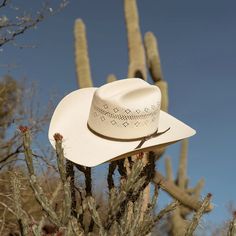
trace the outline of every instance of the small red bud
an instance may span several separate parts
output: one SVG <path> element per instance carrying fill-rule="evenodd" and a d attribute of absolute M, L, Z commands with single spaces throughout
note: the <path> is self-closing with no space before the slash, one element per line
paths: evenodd
<path fill-rule="evenodd" d="M 144 152 L 141 152 L 137 154 L 137 158 L 140 159 L 142 159 L 144 155 Z"/>
<path fill-rule="evenodd" d="M 63 236 L 63 233 L 62 232 L 58 232 L 57 231 L 56 236 Z"/>
<path fill-rule="evenodd" d="M 28 131 L 28 127 L 26 126 L 21 125 L 21 126 L 18 127 L 18 128 L 22 133 L 26 133 Z"/>
<path fill-rule="evenodd" d="M 54 140 L 57 141 L 62 141 L 63 137 L 61 134 L 57 133 L 55 133 L 54 136 Z"/>

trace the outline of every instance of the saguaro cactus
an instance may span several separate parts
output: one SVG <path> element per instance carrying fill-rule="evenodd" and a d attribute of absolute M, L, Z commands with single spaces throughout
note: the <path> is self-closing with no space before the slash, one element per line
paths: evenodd
<path fill-rule="evenodd" d="M 89 87 L 93 86 L 91 75 L 90 66 L 89 60 L 87 43 L 86 36 L 86 31 L 85 26 L 82 20 L 80 19 L 79 19 L 75 21 L 74 31 L 75 43 L 75 61 L 77 77 L 78 86 L 81 88 Z"/>
<path fill-rule="evenodd" d="M 157 41 L 155 35 L 151 32 L 147 32 L 145 35 L 145 41 L 144 39 L 145 44 L 148 66 L 151 77 L 155 84 L 157 86 L 160 88 L 162 96 L 161 105 L 161 109 L 164 111 L 168 111 L 168 86 L 167 82 L 163 79 L 163 74 L 162 74 L 160 58 Z"/>
<path fill-rule="evenodd" d="M 113 82 L 117 80 L 116 76 L 113 74 L 109 74 L 107 77 L 107 83 Z"/>
<path fill-rule="evenodd" d="M 129 56 L 128 77 L 132 78 L 133 77 L 138 77 L 137 75 L 139 74 L 143 76 L 142 78 L 146 80 L 147 76 L 146 75 L 146 69 L 145 54 L 144 47 L 142 42 L 142 38 L 139 25 L 139 19 L 137 7 L 136 0 L 124 0 L 124 7 L 126 26 L 127 32 L 128 46 Z"/>

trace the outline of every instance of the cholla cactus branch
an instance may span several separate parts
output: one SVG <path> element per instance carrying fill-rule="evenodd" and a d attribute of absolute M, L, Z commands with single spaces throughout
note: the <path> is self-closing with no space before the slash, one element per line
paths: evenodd
<path fill-rule="evenodd" d="M 99 228 L 99 235 L 101 236 L 105 236 L 108 234 L 106 233 L 104 228 L 100 217 L 98 213 L 96 208 L 96 204 L 93 198 L 91 197 L 87 197 L 87 202 L 88 208 L 95 223 Z"/>
<path fill-rule="evenodd" d="M 10 179 L 13 192 L 13 200 L 14 202 L 16 215 L 20 230 L 22 236 L 27 236 L 29 233 L 29 220 L 27 214 L 26 215 L 22 209 L 21 199 L 20 192 L 20 182 L 16 175 L 16 174 L 13 173 L 11 176 L 11 179 Z"/>
<path fill-rule="evenodd" d="M 82 172 L 84 174 L 85 178 L 85 186 L 86 196 L 92 196 L 92 182 L 91 169 L 90 167 L 86 167 L 78 164 L 74 164 L 78 170 Z"/>
<path fill-rule="evenodd" d="M 129 60 L 128 77 L 133 78 L 131 77 L 135 77 L 136 72 L 139 70 L 146 81 L 146 67 L 145 56 L 144 47 L 142 42 L 142 38 L 139 25 L 139 19 L 137 7 L 136 2 L 136 0 L 124 0 L 124 9 L 126 25 L 127 33 L 128 44 L 129 56 Z"/>
<path fill-rule="evenodd" d="M 154 219 L 155 222 L 158 222 L 161 218 L 162 220 L 163 216 L 172 211 L 175 209 L 176 209 L 177 206 L 179 206 L 179 202 L 177 201 L 175 201 L 169 204 L 169 205 L 159 212 L 159 213 Z"/>
<path fill-rule="evenodd" d="M 51 221 L 58 227 L 60 227 L 61 223 L 56 213 L 53 208 L 50 204 L 48 199 L 44 193 L 42 188 L 40 187 L 38 183 L 35 175 L 31 175 L 33 176 L 30 176 L 30 184 L 34 192 L 36 198 L 39 203 L 42 207 L 45 212 L 47 213 L 50 218 Z"/>
<path fill-rule="evenodd" d="M 50 204 L 48 199 L 44 193 L 43 190 L 38 183 L 37 180 L 36 176 L 34 174 L 33 164 L 32 157 L 32 151 L 30 145 L 30 136 L 29 131 L 27 127 L 21 127 L 19 128 L 23 136 L 23 142 L 25 159 L 26 161 L 29 173 L 30 183 L 31 187 L 33 190 L 36 198 L 39 203 L 42 207 L 45 212 L 47 213 L 51 220 L 56 226 L 60 227 L 61 223 L 54 210 Z"/>
<path fill-rule="evenodd" d="M 148 207 L 145 213 L 146 214 L 150 213 L 151 210 L 154 209 L 155 205 L 156 206 L 159 194 L 159 186 L 155 185 L 154 186 L 154 191 L 151 201 L 148 205 Z"/>
<path fill-rule="evenodd" d="M 71 215 L 71 211 L 72 201 L 71 196 L 70 181 L 70 177 L 67 177 L 66 167 L 65 162 L 64 152 L 62 146 L 63 136 L 57 133 L 54 135 L 55 143 L 57 158 L 57 162 L 60 176 L 63 186 L 64 193 L 65 199 L 65 207 L 63 216 L 62 221 L 63 225 L 66 225 L 68 222 Z"/>
<path fill-rule="evenodd" d="M 88 50 L 86 35 L 86 31 L 85 26 L 82 20 L 78 18 L 75 22 L 74 28 L 75 46 L 75 61 L 78 85 L 80 88 L 91 87 L 93 86 L 90 69 L 90 65 L 89 61 Z"/>
<path fill-rule="evenodd" d="M 91 169 L 90 167 L 86 167 L 85 176 L 85 181 L 86 187 L 85 185 L 86 196 L 92 196 L 92 176 Z"/>
<path fill-rule="evenodd" d="M 148 215 L 146 215 L 144 220 L 140 226 L 139 226 L 137 231 L 139 234 L 140 235 L 145 236 L 152 231 L 152 230 L 156 223 L 160 221 L 163 217 L 175 209 L 179 205 L 177 201 L 173 202 L 168 205 L 162 210 L 153 218 Z"/>
<path fill-rule="evenodd" d="M 43 232 L 43 228 L 45 221 L 45 216 L 42 216 L 42 217 L 38 225 L 34 224 L 32 227 L 32 230 L 35 236 L 39 236 L 43 235 L 43 234 L 42 230 Z"/>
<path fill-rule="evenodd" d="M 227 231 L 227 236 L 235 236 L 236 234 L 236 211 L 234 212 L 233 213 L 233 219 L 232 220 L 229 224 L 228 233 Z"/>
<path fill-rule="evenodd" d="M 80 224 L 78 223 L 77 219 L 72 217 L 70 221 L 70 224 L 72 229 L 73 235 L 78 236 L 83 236 L 85 235 Z"/>
<path fill-rule="evenodd" d="M 133 166 L 130 175 L 127 176 L 127 180 L 125 181 L 121 187 L 120 192 L 115 195 L 114 191 L 111 192 L 110 205 L 109 211 L 108 214 L 108 219 L 106 220 L 106 224 L 105 229 L 110 229 L 110 228 L 114 221 L 120 219 L 120 218 L 124 213 L 125 206 L 131 198 L 133 196 L 132 193 L 135 188 L 137 192 L 142 186 L 143 182 L 137 180 L 140 180 L 140 175 L 143 169 L 143 164 L 141 160 L 138 160 Z M 117 197 L 113 197 L 112 195 L 116 196 Z M 136 199 L 137 201 L 137 196 Z"/>
<path fill-rule="evenodd" d="M 5 215 L 6 217 L 7 208 L 4 208 L 1 218 L 2 220 L 1 221 L 0 234 L 1 236 L 3 234 L 3 230 L 5 225 Z"/>
<path fill-rule="evenodd" d="M 113 188 L 114 188 L 115 185 L 114 184 L 113 175 L 115 171 L 117 164 L 117 162 L 111 162 L 109 165 L 107 180 L 108 185 L 108 189 L 111 190 Z"/>
<path fill-rule="evenodd" d="M 156 172 L 153 181 L 156 184 L 165 191 L 169 194 L 175 199 L 177 200 L 183 205 L 193 210 L 197 211 L 202 205 L 202 203 L 195 198 L 186 193 L 185 191 L 181 189 L 172 182 L 167 180 L 158 172 Z M 204 207 L 205 212 L 208 212 L 212 210 L 213 209 L 212 205 L 208 205 L 205 209 Z"/>
<path fill-rule="evenodd" d="M 29 127 L 24 126 L 20 126 L 19 129 L 23 135 L 23 145 L 25 158 L 29 173 L 31 174 L 29 175 L 34 175 L 34 171 L 33 160 L 32 162 L 33 158 L 32 151 L 30 147 L 30 141 L 31 143 L 30 134 L 28 128 Z"/>
<path fill-rule="evenodd" d="M 141 192 L 136 202 L 132 203 L 134 202 L 129 201 L 125 210 L 125 212 L 123 216 L 121 217 L 120 222 L 121 231 L 124 231 L 120 234 L 125 235 L 140 235 L 140 232 L 138 231 L 138 227 L 142 221 L 141 220 L 141 216 L 142 216 L 141 212 L 142 210 L 143 192 Z"/>
<path fill-rule="evenodd" d="M 75 218 L 76 216 L 76 201 L 75 184 L 75 179 L 74 166 L 73 162 L 69 161 L 71 160 L 66 160 L 66 178 L 69 179 L 70 183 L 71 202 L 71 213 Z"/>
<path fill-rule="evenodd" d="M 205 198 L 202 203 L 201 207 L 197 210 L 193 217 L 193 218 L 186 231 L 185 236 L 192 236 L 194 231 L 195 231 L 196 228 L 199 223 L 200 219 L 203 214 L 207 209 L 208 207 L 209 209 L 210 203 L 210 199 L 211 201 L 212 194 L 209 193 Z"/>
<path fill-rule="evenodd" d="M 127 178 L 127 171 L 125 165 L 125 161 L 123 160 L 117 160 L 117 163 L 118 171 L 122 178 Z"/>
<path fill-rule="evenodd" d="M 163 80 L 159 53 L 157 41 L 155 35 L 151 32 L 147 32 L 145 35 L 144 40 L 147 58 L 147 62 L 150 73 L 152 78 L 154 82 L 156 82 L 160 80 Z"/>

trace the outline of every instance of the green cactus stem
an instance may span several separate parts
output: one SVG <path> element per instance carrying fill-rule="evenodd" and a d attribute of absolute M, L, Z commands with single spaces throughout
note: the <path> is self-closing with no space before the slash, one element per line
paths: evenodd
<path fill-rule="evenodd" d="M 20 185 L 21 185 L 20 181 L 18 177 L 15 173 L 12 173 L 10 180 L 13 192 L 13 199 L 15 208 L 15 212 L 17 217 L 17 221 L 19 225 L 21 235 L 23 236 L 27 236 L 30 232 L 29 223 L 29 219 L 27 214 L 22 208 L 22 203 L 20 193 Z"/>
<path fill-rule="evenodd" d="M 186 139 L 181 142 L 181 147 L 179 163 L 178 176 L 177 178 L 178 182 L 178 186 L 183 189 L 185 189 L 187 186 L 187 172 L 186 174 L 187 166 L 187 161 L 188 143 L 188 139 Z"/>
<path fill-rule="evenodd" d="M 155 36 L 152 32 L 147 32 L 145 35 L 144 40 L 148 66 L 151 77 L 155 84 L 157 86 L 160 88 L 162 96 L 161 105 L 161 109 L 164 111 L 168 111 L 169 100 L 168 99 L 168 86 L 167 82 L 163 79 L 163 76 L 161 66 L 160 57 L 159 53 L 157 40 Z"/>
<path fill-rule="evenodd" d="M 74 28 L 75 48 L 75 62 L 77 78 L 78 86 L 81 88 L 92 87 L 93 85 L 91 75 L 89 59 L 88 53 L 88 49 L 86 35 L 86 31 L 85 26 L 82 20 L 78 18 L 75 22 Z"/>
<path fill-rule="evenodd" d="M 154 82 L 157 82 L 164 79 L 163 78 L 161 67 L 160 59 L 157 41 L 155 36 L 152 32 L 148 32 L 145 34 L 144 41 L 146 51 L 147 59 L 147 63 L 149 70 L 149 71 Z"/>
<path fill-rule="evenodd" d="M 146 68 L 145 53 L 140 30 L 139 23 L 138 9 L 137 8 L 136 0 L 124 0 L 124 9 L 126 26 L 127 32 L 128 46 L 129 56 L 128 77 L 130 78 L 134 77 L 138 70 L 142 75 L 145 80 L 146 80 Z"/>
<path fill-rule="evenodd" d="M 161 102 L 161 110 L 165 111 L 166 113 L 168 110 L 169 104 L 168 89 L 168 83 L 164 80 L 160 80 L 156 82 L 155 81 L 155 85 L 160 89 L 162 97 Z"/>
<path fill-rule="evenodd" d="M 63 186 L 65 201 L 65 208 L 63 214 L 62 221 L 63 225 L 66 225 L 68 222 L 71 216 L 71 209 L 72 201 L 71 196 L 70 181 L 70 177 L 67 177 L 67 173 L 66 168 L 64 153 L 62 146 L 63 137 L 59 134 L 58 133 L 54 135 L 55 143 L 57 158 L 57 163 L 61 180 Z"/>
<path fill-rule="evenodd" d="M 113 82 L 117 80 L 116 76 L 113 74 L 109 74 L 107 77 L 107 83 Z"/>
<path fill-rule="evenodd" d="M 172 165 L 171 161 L 169 157 L 168 157 L 166 158 L 165 159 L 165 163 L 166 175 L 166 179 L 169 181 L 174 181 L 174 179 Z"/>
<path fill-rule="evenodd" d="M 30 145 L 31 144 L 29 131 L 27 127 L 22 127 L 22 126 L 19 128 L 22 134 L 23 138 L 23 143 L 25 159 L 26 161 L 29 173 L 30 183 L 32 189 L 33 189 L 35 196 L 37 200 L 44 210 L 48 215 L 53 223 L 57 226 L 59 227 L 61 225 L 58 217 L 53 208 L 50 204 L 48 199 L 44 193 L 42 188 L 41 187 L 38 183 L 37 179 L 34 173 L 34 170 L 32 158 L 33 157 L 32 152 Z"/>

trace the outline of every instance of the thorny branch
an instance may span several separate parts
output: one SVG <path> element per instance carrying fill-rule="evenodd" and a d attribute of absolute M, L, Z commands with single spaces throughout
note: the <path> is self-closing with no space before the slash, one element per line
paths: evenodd
<path fill-rule="evenodd" d="M 5 8 L 10 12 L 8 15 L 0 15 L 0 47 L 10 42 L 15 40 L 18 36 L 23 34 L 28 30 L 34 28 L 42 21 L 46 18 L 60 11 L 65 8 L 68 3 L 68 0 L 60 0 L 59 5 L 54 7 L 49 5 L 46 1 L 41 3 L 43 3 L 43 5 L 42 9 L 38 10 L 34 13 L 29 12 L 25 9 L 22 10 L 23 13 L 19 12 L 21 9 L 18 7 L 11 4 L 10 5 L 8 0 L 4 0 L 0 5 L 0 9 L 1 8 L 7 7 Z M 11 19 L 7 16 L 11 14 L 15 16 L 16 17 L 11 17 Z"/>
<path fill-rule="evenodd" d="M 12 152 L 8 154 L 2 158 L 0 160 L 0 164 L 5 162 L 6 161 L 10 158 L 20 153 L 23 153 L 22 148 L 23 145 L 22 144 L 18 146 L 15 151 Z M 1 165 L 0 168 L 1 170 Z"/>

